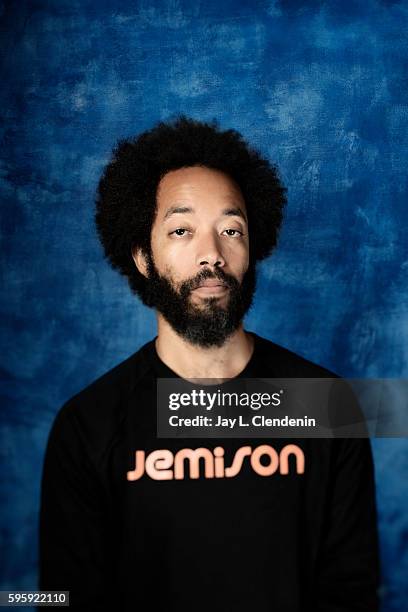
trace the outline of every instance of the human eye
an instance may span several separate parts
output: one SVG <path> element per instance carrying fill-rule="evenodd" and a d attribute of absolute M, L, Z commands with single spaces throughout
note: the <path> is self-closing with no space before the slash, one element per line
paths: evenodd
<path fill-rule="evenodd" d="M 188 233 L 188 229 L 187 228 L 179 227 L 181 228 L 177 228 L 169 233 L 169 235 L 173 235 L 181 237 L 184 236 L 187 231 Z"/>
<path fill-rule="evenodd" d="M 223 231 L 228 233 L 226 234 L 231 237 L 241 237 L 245 234 L 243 232 L 237 229 L 229 228 Z"/>

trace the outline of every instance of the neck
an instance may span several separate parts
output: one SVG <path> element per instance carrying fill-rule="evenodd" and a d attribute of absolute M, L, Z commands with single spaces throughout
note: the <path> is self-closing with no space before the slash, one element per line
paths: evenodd
<path fill-rule="evenodd" d="M 190 343 L 177 334 L 160 313 L 157 313 L 157 324 L 158 330 L 156 342 L 156 350 L 160 359 L 181 378 L 206 378 L 217 379 L 234 378 L 243 370 L 251 358 L 254 347 L 254 338 L 243 329 L 242 322 L 234 333 L 226 339 L 225 343 L 219 347 L 201 347 Z"/>

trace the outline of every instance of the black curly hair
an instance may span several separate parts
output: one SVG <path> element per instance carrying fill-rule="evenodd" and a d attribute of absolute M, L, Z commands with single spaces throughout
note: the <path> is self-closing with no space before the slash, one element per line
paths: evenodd
<path fill-rule="evenodd" d="M 146 280 L 136 267 L 131 254 L 132 248 L 139 246 L 146 253 L 151 254 L 150 242 L 151 228 L 156 214 L 156 193 L 159 182 L 167 172 L 183 167 L 204 166 L 222 171 L 236 181 L 240 188 L 246 204 L 250 239 L 250 261 L 259 261 L 268 256 L 276 244 L 286 198 L 286 189 L 279 179 L 276 167 L 247 145 L 240 133 L 232 129 L 221 131 L 216 121 L 207 124 L 182 115 L 165 123 L 160 122 L 151 129 L 134 138 L 119 141 L 114 150 L 112 159 L 105 169 L 98 185 L 95 217 L 98 235 L 110 264 L 127 278 L 132 291 L 142 297 Z"/>

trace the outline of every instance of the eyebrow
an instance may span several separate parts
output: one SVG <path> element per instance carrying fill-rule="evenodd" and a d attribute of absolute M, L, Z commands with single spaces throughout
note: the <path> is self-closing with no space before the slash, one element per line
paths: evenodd
<path fill-rule="evenodd" d="M 194 209 L 190 207 L 186 206 L 171 206 L 166 212 L 164 217 L 164 221 L 172 215 L 175 214 L 191 213 L 195 213 Z M 222 210 L 222 214 L 228 216 L 238 216 L 242 218 L 246 223 L 247 221 L 246 217 L 243 211 L 238 207 L 230 207 Z"/>

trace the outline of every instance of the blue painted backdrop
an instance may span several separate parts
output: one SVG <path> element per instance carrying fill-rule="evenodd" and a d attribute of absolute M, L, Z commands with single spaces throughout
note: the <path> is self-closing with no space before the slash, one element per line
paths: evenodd
<path fill-rule="evenodd" d="M 206 0 L 126 1 L 22 0 L 1 3 L 1 166 L 3 266 L 1 288 L 4 293 L 1 308 L 3 371 L 1 441 L 2 473 L 1 500 L 2 588 L 36 588 L 38 497 L 41 467 L 47 434 L 56 411 L 67 398 L 128 355 L 155 334 L 154 318 L 129 292 L 126 283 L 105 264 L 92 224 L 95 184 L 117 138 L 135 134 L 180 111 L 200 119 L 218 118 L 223 128 L 234 127 L 278 164 L 290 194 L 286 222 L 278 251 L 261 266 L 256 304 L 247 321 L 247 327 L 349 377 L 402 377 L 408 375 L 407 200 L 408 87 L 407 2 L 371 0 L 351 1 Z M 374 440 L 383 565 L 383 610 L 402 610 L 408 601 L 407 498 L 408 446 L 406 440 Z"/>

